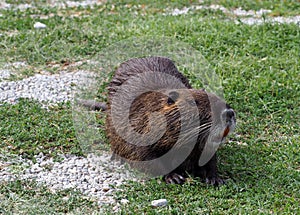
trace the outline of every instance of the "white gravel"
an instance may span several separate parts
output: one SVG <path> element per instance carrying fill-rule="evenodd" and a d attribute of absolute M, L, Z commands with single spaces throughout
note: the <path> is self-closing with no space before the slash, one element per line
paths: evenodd
<path fill-rule="evenodd" d="M 259 25 L 263 24 L 267 22 L 268 23 L 272 23 L 289 24 L 298 24 L 300 27 L 300 16 L 296 16 L 292 17 L 266 17 L 265 19 L 261 18 L 252 17 L 240 18 L 240 21 L 243 23 L 250 25 Z M 235 20 L 236 23 L 239 23 L 239 21 Z"/>
<path fill-rule="evenodd" d="M 3 69 L 5 70 L 0 70 L 0 81 L 3 80 L 8 79 L 11 75 L 11 71 L 7 69 Z"/>
<path fill-rule="evenodd" d="M 47 27 L 44 23 L 39 22 L 35 22 L 37 23 L 34 23 L 34 28 L 37 29 L 43 29 Z"/>
<path fill-rule="evenodd" d="M 104 4 L 102 3 L 106 1 L 96 0 L 87 0 L 75 1 L 71 1 L 65 0 L 67 1 L 57 0 L 48 0 L 46 4 L 46 6 L 51 7 L 68 8 L 66 7 L 86 7 L 90 6 L 91 7 L 95 5 L 99 5 Z M 0 4 L 0 8 L 3 9 L 10 9 L 25 10 L 29 8 L 35 8 L 35 4 L 26 4 L 28 3 L 22 4 L 23 3 L 18 4 L 14 4 L 6 3 L 5 1 L 1 1 Z"/>
<path fill-rule="evenodd" d="M 110 161 L 110 154 L 103 152 L 101 156 L 97 156 L 93 154 L 88 154 L 87 157 L 80 157 L 72 155 L 62 155 L 62 162 L 54 162 L 52 158 L 47 159 L 42 153 L 34 157 L 36 158 L 36 164 L 29 160 L 23 159 L 20 157 L 14 158 L 13 161 L 5 162 L 0 157 L 0 181 L 12 181 L 18 179 L 34 180 L 39 183 L 46 185 L 54 192 L 64 189 L 72 189 L 80 191 L 84 194 L 94 199 L 96 199 L 99 205 L 104 204 L 113 204 L 117 203 L 113 196 L 114 193 L 122 183 L 129 179 L 134 180 L 133 178 L 123 165 L 119 163 Z M 24 170 L 18 173 L 12 173 L 11 165 L 23 165 Z M 123 200 L 120 204 L 125 204 L 129 201 Z"/>
<path fill-rule="evenodd" d="M 156 207 L 163 207 L 167 205 L 168 203 L 167 199 L 157 199 L 159 200 L 154 200 L 151 202 L 151 206 Z"/>
<path fill-rule="evenodd" d="M 230 10 L 220 5 L 217 5 L 213 4 L 208 6 L 202 5 L 187 7 L 182 8 L 184 9 L 177 9 L 177 8 L 167 14 L 168 15 L 174 15 L 172 16 L 182 15 L 186 14 L 192 11 L 203 10 L 209 10 L 207 9 L 214 10 L 219 10 L 227 14 L 229 14 L 239 16 L 249 16 L 260 17 L 264 14 L 266 14 L 272 12 L 271 10 L 261 9 L 257 11 L 249 10 L 244 10 L 241 8 Z"/>
<path fill-rule="evenodd" d="M 177 9 L 177 8 L 165 14 L 166 15 L 170 15 L 174 16 L 183 15 L 187 14 L 193 11 L 202 10 L 219 10 L 226 14 L 231 14 L 229 15 L 236 17 L 234 18 L 232 19 L 237 23 L 241 22 L 245 24 L 252 25 L 259 24 L 263 24 L 267 22 L 271 23 L 290 24 L 292 24 L 291 23 L 300 25 L 300 16 L 286 17 L 279 16 L 277 17 L 267 17 L 269 16 L 262 17 L 273 11 L 265 9 L 261 9 L 257 11 L 252 10 L 248 10 L 248 11 L 241 8 L 233 9 L 231 10 L 219 5 L 210 5 L 208 6 L 200 5 L 197 6 L 185 7 L 181 9 Z M 240 20 L 235 20 L 237 16 Z"/>
<path fill-rule="evenodd" d="M 5 102 L 13 104 L 17 102 L 19 98 L 29 98 L 34 99 L 41 102 L 48 102 L 53 103 L 60 102 L 64 102 L 72 100 L 77 87 L 84 83 L 86 80 L 94 75 L 86 71 L 80 71 L 69 73 L 65 72 L 61 72 L 60 74 L 49 75 L 45 75 L 37 74 L 31 77 L 18 81 L 1 81 L 1 80 L 6 79 L 10 76 L 10 70 L 0 70 L 0 98 L 0 104 Z"/>

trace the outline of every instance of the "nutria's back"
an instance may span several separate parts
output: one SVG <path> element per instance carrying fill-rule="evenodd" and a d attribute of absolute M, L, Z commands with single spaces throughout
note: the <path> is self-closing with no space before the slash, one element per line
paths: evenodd
<path fill-rule="evenodd" d="M 217 180 L 215 152 L 207 156 L 206 167 L 200 167 L 199 162 L 202 152 L 209 142 L 222 141 L 235 126 L 235 118 L 233 110 L 224 102 L 216 96 L 201 90 L 192 89 L 188 81 L 177 69 L 171 60 L 161 57 L 132 59 L 120 65 L 109 85 L 109 99 L 106 124 L 107 136 L 110 142 L 113 153 L 141 170 L 155 175 L 165 175 L 165 180 L 169 183 L 182 183 L 185 179 L 180 175 L 185 175 L 186 172 L 205 179 L 209 178 L 209 183 L 218 184 L 222 180 Z"/>
<path fill-rule="evenodd" d="M 170 75 L 180 80 L 180 81 L 184 86 L 184 88 L 192 88 L 189 82 L 189 80 L 178 71 L 174 63 L 170 59 L 163 57 L 151 57 L 147 58 L 134 58 L 122 63 L 118 68 L 115 73 L 115 74 L 108 87 L 109 93 L 109 97 L 111 98 L 117 90 L 122 84 L 138 74 L 141 74 L 147 72 L 152 72 L 156 73 L 158 72 Z"/>

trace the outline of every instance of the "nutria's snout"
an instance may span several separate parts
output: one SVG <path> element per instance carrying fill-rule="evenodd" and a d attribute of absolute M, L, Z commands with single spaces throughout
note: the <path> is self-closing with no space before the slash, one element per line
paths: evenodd
<path fill-rule="evenodd" d="M 229 108 L 231 109 L 225 109 L 223 113 L 224 115 L 225 113 L 226 119 L 228 119 L 228 121 L 233 118 L 234 118 L 235 114 L 233 110 L 234 109 Z"/>
<path fill-rule="evenodd" d="M 231 109 L 225 109 L 222 114 L 223 114 L 223 119 L 225 119 L 226 125 L 229 126 L 235 125 L 236 120 L 235 118 L 235 114 L 234 110 L 230 108 Z"/>

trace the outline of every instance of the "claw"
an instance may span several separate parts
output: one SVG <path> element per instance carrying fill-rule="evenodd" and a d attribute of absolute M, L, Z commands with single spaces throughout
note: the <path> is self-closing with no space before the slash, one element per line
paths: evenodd
<path fill-rule="evenodd" d="M 222 179 L 218 177 L 215 177 L 211 178 L 207 178 L 205 179 L 205 183 L 210 185 L 217 186 L 225 184 L 225 181 Z"/>
<path fill-rule="evenodd" d="M 168 184 L 182 184 L 187 180 L 184 177 L 176 173 L 171 173 L 167 175 L 164 178 L 165 182 Z"/>

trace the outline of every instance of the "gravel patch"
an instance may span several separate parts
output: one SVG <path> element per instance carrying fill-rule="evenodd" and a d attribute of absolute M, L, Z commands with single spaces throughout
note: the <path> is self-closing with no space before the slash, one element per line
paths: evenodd
<path fill-rule="evenodd" d="M 240 21 L 235 20 L 236 23 L 242 22 L 242 23 L 250 25 L 259 25 L 263 24 L 267 22 L 267 23 L 271 23 L 276 24 L 274 23 L 287 24 L 298 24 L 300 27 L 300 16 L 296 16 L 292 17 L 266 17 L 265 19 L 263 18 L 257 18 L 253 17 L 241 18 Z"/>
<path fill-rule="evenodd" d="M 69 7 L 91 7 L 102 4 L 106 1 L 94 0 L 74 1 L 53 0 L 48 0 L 45 6 L 50 7 L 68 8 Z M 35 3 L 30 4 L 24 3 L 26 4 L 14 4 L 6 3 L 6 1 L 2 1 L 4 2 L 0 2 L 0 9 L 10 9 L 21 10 L 25 10 L 29 8 L 36 8 Z"/>
<path fill-rule="evenodd" d="M 103 4 L 106 1 L 92 0 L 76 1 L 64 1 L 64 2 L 57 0 L 52 0 L 50 5 L 54 6 L 63 7 L 61 8 L 72 7 L 85 7 L 99 5 Z"/>
<path fill-rule="evenodd" d="M 30 167 L 34 163 L 30 160 L 24 159 L 20 156 L 14 155 L 9 155 L 5 153 L 0 153 L 0 183 L 3 181 L 12 181 L 17 179 L 18 178 L 17 176 L 22 169 L 25 169 Z"/>
<path fill-rule="evenodd" d="M 90 79 L 96 75 L 85 71 L 78 71 L 69 73 L 65 72 L 61 72 L 60 74 L 48 75 L 37 74 L 31 77 L 18 81 L 4 81 L 0 82 L 0 104 L 5 102 L 13 104 L 17 102 L 19 98 L 28 98 L 43 102 L 55 103 L 68 101 L 73 100 L 74 94 L 76 91 L 77 86 L 81 86 L 89 79 Z M 7 70 L 0 70 L 0 80 L 8 77 L 11 73 Z"/>
<path fill-rule="evenodd" d="M 0 81 L 7 79 L 11 76 L 11 71 L 6 69 L 4 70 L 0 70 Z"/>
<path fill-rule="evenodd" d="M 22 159 L 21 157 L 16 158 L 12 161 L 6 162 L 0 160 L 0 181 L 12 181 L 17 179 L 26 180 L 34 180 L 41 184 L 47 185 L 52 192 L 56 192 L 57 190 L 72 189 L 79 191 L 97 201 L 99 205 L 106 204 L 115 204 L 117 203 L 113 196 L 114 192 L 119 189 L 118 187 L 127 180 L 135 180 L 126 169 L 124 166 L 117 162 L 112 162 L 110 159 L 111 155 L 104 151 L 100 156 L 92 154 L 88 154 L 87 157 L 80 157 L 72 155 L 61 155 L 63 161 L 59 162 L 53 161 L 53 158 L 46 158 L 42 153 L 35 156 L 36 164 L 29 160 Z M 11 168 L 12 165 L 21 165 L 27 167 L 20 173 L 12 173 Z M 127 200 L 123 200 L 122 204 Z"/>
<path fill-rule="evenodd" d="M 270 23 L 291 24 L 296 24 L 300 25 L 300 16 L 286 17 L 279 16 L 277 17 L 262 17 L 273 11 L 265 9 L 263 9 L 257 10 L 259 11 L 249 10 L 244 10 L 241 8 L 230 10 L 222 6 L 218 5 L 212 5 L 208 6 L 200 5 L 198 6 L 185 7 L 181 9 L 177 9 L 177 8 L 165 14 L 166 15 L 170 15 L 174 16 L 183 15 L 187 14 L 193 11 L 202 10 L 219 10 L 226 14 L 239 18 L 239 22 L 238 20 L 233 20 L 237 23 L 241 22 L 248 25 L 263 24 L 267 22 Z"/>
<path fill-rule="evenodd" d="M 224 13 L 233 15 L 238 16 L 249 16 L 260 17 L 264 15 L 265 14 L 272 12 L 271 10 L 261 9 L 257 11 L 250 10 L 248 11 L 241 9 L 243 8 L 239 8 L 232 10 L 230 10 L 220 5 L 215 5 L 214 4 L 207 6 L 202 5 L 187 7 L 182 8 L 184 9 L 177 9 L 177 8 L 170 12 L 165 15 L 174 15 L 172 16 L 182 15 L 186 14 L 192 11 L 203 10 L 219 10 L 223 12 Z"/>

